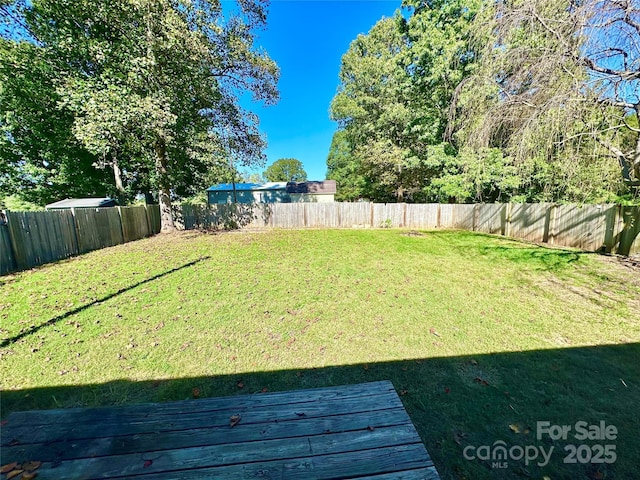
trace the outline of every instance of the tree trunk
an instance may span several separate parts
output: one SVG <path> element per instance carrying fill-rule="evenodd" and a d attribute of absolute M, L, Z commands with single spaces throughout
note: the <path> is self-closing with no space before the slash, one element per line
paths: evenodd
<path fill-rule="evenodd" d="M 166 143 L 164 137 L 160 136 L 157 140 L 155 146 L 155 161 L 156 173 L 158 178 L 159 192 L 158 196 L 159 200 L 161 223 L 161 233 L 170 233 L 176 230 L 173 219 L 170 195 L 170 181 L 168 177 L 167 164 Z"/>
<path fill-rule="evenodd" d="M 125 191 L 122 180 L 121 170 L 118 163 L 117 157 L 114 154 L 112 157 L 112 166 L 113 170 L 116 189 L 117 193 L 116 193 L 118 201 L 121 205 L 125 203 Z"/>

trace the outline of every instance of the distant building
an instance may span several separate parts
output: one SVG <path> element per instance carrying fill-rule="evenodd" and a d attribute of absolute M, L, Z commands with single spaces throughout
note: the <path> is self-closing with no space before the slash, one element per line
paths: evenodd
<path fill-rule="evenodd" d="M 265 184 L 249 183 L 236 183 L 235 188 L 236 202 L 245 204 L 256 203 L 290 203 L 291 199 L 286 190 L 286 182 L 270 182 Z M 209 204 L 221 204 L 234 202 L 234 185 L 231 183 L 224 183 L 212 186 L 207 189 Z"/>
<path fill-rule="evenodd" d="M 78 199 L 67 199 L 52 203 L 45 206 L 46 210 L 64 209 L 77 208 L 92 208 L 113 207 L 118 205 L 117 200 L 106 198 L 82 198 Z"/>
<path fill-rule="evenodd" d="M 270 182 L 261 184 L 255 183 L 235 183 L 235 190 L 236 202 L 245 204 L 254 203 L 281 203 L 304 202 L 333 202 L 336 191 L 336 182 L 332 180 L 325 181 L 291 182 Z M 234 202 L 234 185 L 230 183 L 216 184 L 207 189 L 208 199 L 208 204 L 222 204 Z"/>
<path fill-rule="evenodd" d="M 286 186 L 287 193 L 291 196 L 291 202 L 308 202 L 327 203 L 334 202 L 337 189 L 336 180 L 326 180 L 324 181 L 288 182 Z"/>

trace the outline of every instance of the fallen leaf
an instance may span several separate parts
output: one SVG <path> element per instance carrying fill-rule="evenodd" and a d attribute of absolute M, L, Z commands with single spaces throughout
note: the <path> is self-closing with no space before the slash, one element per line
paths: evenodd
<path fill-rule="evenodd" d="M 367 429 L 369 431 L 373 431 L 376 429 L 372 426 L 368 426 Z"/>
<path fill-rule="evenodd" d="M 198 398 L 200 395 L 200 391 L 198 387 L 192 389 L 192 394 L 194 398 Z"/>
<path fill-rule="evenodd" d="M 459 445 L 461 445 L 463 439 L 464 440 L 467 436 L 467 434 L 462 432 L 456 432 L 454 435 L 454 442 Z"/>
<path fill-rule="evenodd" d="M 509 427 L 514 433 L 518 434 L 521 432 L 520 427 L 516 424 L 509 424 Z"/>
<path fill-rule="evenodd" d="M 38 461 L 29 461 L 22 464 L 22 469 L 26 470 L 27 472 L 31 472 L 37 469 L 41 466 L 42 462 Z"/>
<path fill-rule="evenodd" d="M 473 359 L 470 361 L 471 365 L 476 366 L 478 366 L 478 362 L 475 360 Z"/>
<path fill-rule="evenodd" d="M 18 464 L 17 462 L 12 462 L 14 463 L 7 464 L 1 467 L 0 468 L 0 473 L 5 474 L 3 473 L 7 473 L 17 468 Z"/>
<path fill-rule="evenodd" d="M 26 472 L 28 473 L 23 473 L 21 480 L 31 480 L 37 477 L 37 472 Z"/>
<path fill-rule="evenodd" d="M 436 331 L 434 327 L 431 327 L 429 330 L 431 334 L 435 335 L 437 337 L 441 337 L 441 335 Z"/>
<path fill-rule="evenodd" d="M 295 412 L 296 415 L 300 417 L 302 417 L 306 416 L 306 413 L 302 412 L 302 413 Z"/>
<path fill-rule="evenodd" d="M 406 390 L 402 390 L 399 392 L 400 396 L 403 396 L 408 394 L 408 391 Z"/>
<path fill-rule="evenodd" d="M 230 418 L 230 427 L 234 427 L 235 426 L 239 423 L 241 419 L 241 415 L 239 414 L 235 415 L 232 415 Z"/>
<path fill-rule="evenodd" d="M 475 377 L 474 380 L 474 382 L 487 386 L 490 384 L 485 380 L 480 377 Z"/>
<path fill-rule="evenodd" d="M 445 387 L 444 391 L 446 392 L 444 393 L 448 393 L 446 394 L 450 393 L 450 389 L 449 387 Z"/>
<path fill-rule="evenodd" d="M 364 370 L 368 370 L 369 368 L 368 364 L 365 364 L 363 367 Z"/>
<path fill-rule="evenodd" d="M 267 387 L 263 387 L 265 388 L 262 388 L 261 392 L 263 393 L 267 393 L 269 391 Z"/>
<path fill-rule="evenodd" d="M 146 468 L 152 465 L 153 464 L 153 460 L 145 460 L 143 466 L 143 468 Z"/>
<path fill-rule="evenodd" d="M 6 478 L 9 480 L 25 472 L 21 469 L 16 469 L 18 470 L 13 470 L 8 473 Z"/>
<path fill-rule="evenodd" d="M 238 381 L 237 384 L 237 388 L 241 389 L 244 388 L 244 383 L 242 381 Z"/>

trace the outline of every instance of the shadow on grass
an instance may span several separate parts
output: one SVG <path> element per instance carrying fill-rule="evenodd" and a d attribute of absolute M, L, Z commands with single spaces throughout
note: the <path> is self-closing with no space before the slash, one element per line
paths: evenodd
<path fill-rule="evenodd" d="M 3 418 L 12 411 L 61 407 L 113 405 L 190 399 L 197 388 L 201 397 L 206 397 L 288 390 L 385 380 L 392 381 L 443 479 L 485 479 L 541 478 L 546 475 L 554 479 L 620 479 L 635 478 L 640 460 L 640 447 L 637 440 L 640 424 L 637 408 L 640 403 L 640 343 L 628 344 L 401 360 L 308 369 L 242 373 L 227 375 L 140 381 L 119 380 L 98 384 L 4 391 L 1 397 Z M 500 439 L 508 445 L 555 447 L 550 463 L 544 467 L 510 459 L 506 469 L 493 468 L 490 461 L 466 460 L 463 455 L 465 446 L 490 446 Z M 614 464 L 568 464 L 563 461 L 568 454 L 564 449 L 567 444 L 614 444 L 618 458 Z M 575 425 L 580 420 L 596 426 L 602 421 L 617 427 L 619 433 L 617 439 L 581 441 L 575 438 Z M 567 440 L 536 439 L 537 421 L 548 421 L 553 425 L 571 425 Z"/>
<path fill-rule="evenodd" d="M 0 342 L 0 348 L 8 346 L 26 337 L 34 334 L 43 328 L 53 325 L 71 316 L 81 312 L 95 305 L 106 301 L 133 289 L 145 284 L 192 266 L 198 263 L 209 259 L 211 257 L 207 256 L 174 268 L 118 290 L 117 291 L 71 310 L 52 318 L 45 322 L 27 329 L 12 337 L 6 339 Z"/>

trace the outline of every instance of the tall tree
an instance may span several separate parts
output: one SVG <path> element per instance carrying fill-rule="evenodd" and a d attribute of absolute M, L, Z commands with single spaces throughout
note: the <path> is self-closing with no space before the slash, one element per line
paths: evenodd
<path fill-rule="evenodd" d="M 86 150 L 73 134 L 74 115 L 69 110 L 57 107 L 60 98 L 55 89 L 56 73 L 47 60 L 42 49 L 27 41 L 11 41 L 0 38 L 0 195 L 17 194 L 26 201 L 42 205 L 67 197 L 113 195 L 115 190 L 109 176 L 92 166 L 99 159 Z"/>
<path fill-rule="evenodd" d="M 265 26 L 267 4 L 262 0 L 241 0 L 234 11 L 224 16 L 219 1 L 117 0 L 108 3 L 83 0 L 73 0 L 62 5 L 52 0 L 34 1 L 25 13 L 26 23 L 58 72 L 57 93 L 62 99 L 61 106 L 74 113 L 74 132 L 77 139 L 99 158 L 98 166 L 111 168 L 117 188 L 123 188 L 122 176 L 155 188 L 159 196 L 163 231 L 174 229 L 171 211 L 171 195 L 190 195 L 207 179 L 207 170 L 222 163 L 250 164 L 263 162 L 264 141 L 259 132 L 257 117 L 239 107 L 238 94 L 249 90 L 255 100 L 271 103 L 277 101 L 277 67 L 267 54 L 254 46 L 255 31 Z"/>
<path fill-rule="evenodd" d="M 392 18 L 384 18 L 375 24 L 368 34 L 358 36 L 343 57 L 340 75 L 340 85 L 331 105 L 331 116 L 346 133 L 346 139 L 351 148 L 351 170 L 364 178 L 366 195 L 378 201 L 425 201 L 430 180 L 438 175 L 443 161 L 441 154 L 451 149 L 433 147 L 441 144 L 447 121 L 447 108 L 456 86 L 471 70 L 474 58 L 470 53 L 468 43 L 468 27 L 476 12 L 479 2 L 474 0 L 437 0 L 428 2 L 406 1 L 403 5 L 412 12 L 407 21 L 399 12 Z"/>
<path fill-rule="evenodd" d="M 606 200 L 624 191 L 622 180 L 629 186 L 640 185 L 640 131 L 633 123 L 640 110 L 640 6 L 633 0 L 517 0 L 488 3 L 482 13 L 482 21 L 477 23 L 475 33 L 478 43 L 483 45 L 481 69 L 460 88 L 459 102 L 451 109 L 458 112 L 459 142 L 472 147 L 498 146 L 511 156 L 524 177 L 529 177 L 543 200 L 563 198 L 571 200 Z"/>
<path fill-rule="evenodd" d="M 264 175 L 265 179 L 270 182 L 302 182 L 307 180 L 307 174 L 301 161 L 293 158 L 284 158 L 276 161 L 265 170 Z"/>

